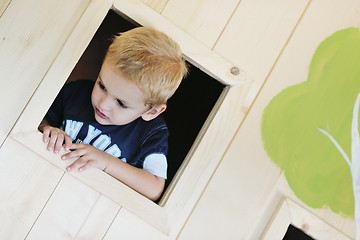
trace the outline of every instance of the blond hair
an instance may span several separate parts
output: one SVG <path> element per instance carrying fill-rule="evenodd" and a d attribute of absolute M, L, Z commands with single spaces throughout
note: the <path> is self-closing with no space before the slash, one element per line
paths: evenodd
<path fill-rule="evenodd" d="M 165 34 L 154 29 L 143 27 L 138 27 L 116 36 L 109 48 L 105 57 L 105 61 L 110 64 L 125 78 L 133 82 L 138 86 L 145 96 L 146 105 L 154 106 L 165 103 L 172 96 L 187 73 L 187 67 L 178 44 Z"/>

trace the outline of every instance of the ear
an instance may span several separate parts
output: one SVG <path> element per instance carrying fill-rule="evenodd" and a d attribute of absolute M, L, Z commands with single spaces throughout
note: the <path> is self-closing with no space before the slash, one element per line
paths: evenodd
<path fill-rule="evenodd" d="M 155 118 L 159 115 L 166 110 L 167 106 L 166 104 L 161 104 L 154 107 L 153 107 L 149 110 L 143 114 L 141 116 L 143 120 L 148 121 L 149 121 Z"/>

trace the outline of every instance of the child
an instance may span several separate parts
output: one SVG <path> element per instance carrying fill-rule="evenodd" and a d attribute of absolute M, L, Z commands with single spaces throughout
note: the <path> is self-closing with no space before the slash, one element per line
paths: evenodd
<path fill-rule="evenodd" d="M 178 87 L 182 79 L 187 73 L 187 68 L 179 47 L 174 41 L 164 34 L 153 29 L 143 27 L 139 27 L 126 32 L 116 37 L 107 52 L 96 82 L 81 80 L 66 84 L 60 92 L 40 125 L 39 130 L 43 132 L 43 140 L 47 145 L 47 149 L 57 154 L 62 146 L 66 151 L 73 150 L 61 156 L 62 160 L 78 159 L 67 167 L 67 171 L 83 171 L 91 167 L 99 168 L 140 193 L 152 200 L 157 200 L 163 192 L 167 170 L 167 159 L 166 161 L 168 132 L 165 122 L 160 115 L 166 108 L 166 103 Z"/>

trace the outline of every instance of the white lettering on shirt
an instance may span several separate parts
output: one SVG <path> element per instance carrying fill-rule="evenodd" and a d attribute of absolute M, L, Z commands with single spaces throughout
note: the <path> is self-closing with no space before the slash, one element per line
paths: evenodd
<path fill-rule="evenodd" d="M 75 140 L 80 130 L 83 125 L 83 122 L 79 122 L 71 120 L 66 120 L 65 133 L 71 137 L 73 141 L 74 140 Z"/>
<path fill-rule="evenodd" d="M 83 141 L 84 144 L 89 144 L 91 140 L 93 140 L 96 136 L 100 135 L 102 131 L 98 129 L 97 129 L 91 125 L 89 125 L 89 127 L 86 138 Z"/>
<path fill-rule="evenodd" d="M 104 134 L 101 135 L 94 141 L 92 145 L 97 148 L 101 150 L 103 150 L 108 146 L 109 146 L 111 142 L 111 138 L 108 136 Z"/>
<path fill-rule="evenodd" d="M 95 147 L 103 151 L 108 147 L 109 145 L 110 147 L 106 150 L 105 151 L 105 152 L 113 156 L 118 158 L 120 157 L 122 152 L 121 151 L 117 144 L 110 145 L 111 143 L 111 137 L 102 133 L 102 131 L 98 129 L 91 125 L 88 125 L 88 129 L 87 134 L 84 140 L 78 139 L 76 139 L 82 127 L 84 123 L 72 120 L 66 120 L 65 130 L 64 130 L 66 134 L 67 134 L 71 137 L 74 142 L 75 138 L 77 143 L 90 144 L 91 141 L 95 139 L 95 141 L 91 144 Z M 122 160 L 126 162 L 126 158 L 124 158 L 120 160 Z"/>
<path fill-rule="evenodd" d="M 121 151 L 117 144 L 115 144 L 113 145 L 105 151 L 107 153 L 118 158 L 119 157 L 121 156 Z"/>

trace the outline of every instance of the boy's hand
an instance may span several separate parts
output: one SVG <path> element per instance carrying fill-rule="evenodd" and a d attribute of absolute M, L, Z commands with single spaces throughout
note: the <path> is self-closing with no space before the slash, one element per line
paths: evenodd
<path fill-rule="evenodd" d="M 72 145 L 72 141 L 71 137 L 67 135 L 64 131 L 58 128 L 49 126 L 45 126 L 42 128 L 43 134 L 43 142 L 48 144 L 47 145 L 47 150 L 49 151 L 53 151 L 54 153 L 58 153 L 63 146 L 66 151 L 68 151 L 69 150 L 71 145 Z"/>
<path fill-rule="evenodd" d="M 100 150 L 91 145 L 78 143 L 76 144 L 72 144 L 70 148 L 72 151 L 63 155 L 61 159 L 66 160 L 74 158 L 79 158 L 65 169 L 68 171 L 71 171 L 76 169 L 79 171 L 83 171 L 91 167 L 100 168 L 98 169 L 104 170 L 107 166 L 112 156 L 107 153 Z"/>

